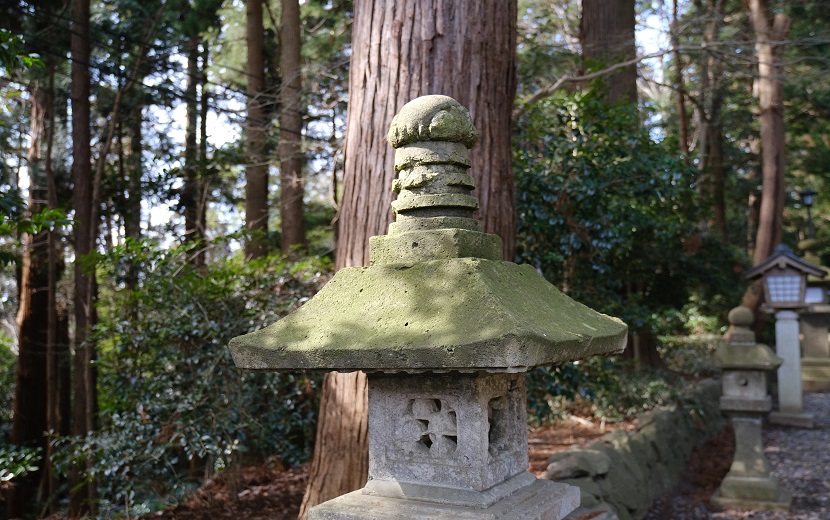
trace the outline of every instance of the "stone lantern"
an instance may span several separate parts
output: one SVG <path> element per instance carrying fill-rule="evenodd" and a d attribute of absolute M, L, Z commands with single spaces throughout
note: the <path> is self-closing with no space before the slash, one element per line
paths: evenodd
<path fill-rule="evenodd" d="M 830 301 L 827 296 L 830 288 L 830 280 L 823 277 L 810 276 L 807 277 L 807 286 L 805 296 L 806 307 L 800 312 L 800 329 L 802 341 L 802 357 L 801 362 L 802 383 L 804 391 L 830 391 Z M 805 261 L 821 267 L 827 273 L 827 268 L 821 265 L 821 260 L 817 252 L 826 245 L 824 241 L 817 239 L 807 239 L 801 241 L 798 246 L 803 253 Z"/>
<path fill-rule="evenodd" d="M 388 137 L 396 151 L 395 214 L 387 236 L 371 237 L 370 246 L 371 266 L 341 269 L 318 294 L 293 313 L 265 329 L 233 339 L 229 347 L 239 368 L 283 371 L 312 370 L 367 371 L 369 378 L 369 480 L 365 487 L 310 509 L 310 519 L 498 518 L 511 519 L 559 519 L 578 506 L 580 492 L 575 487 L 535 479 L 528 469 L 524 372 L 533 366 L 557 364 L 591 355 L 618 352 L 624 348 L 627 328 L 622 322 L 589 309 L 562 294 L 531 267 L 502 261 L 501 238 L 482 232 L 480 223 L 472 217 L 479 204 L 470 194 L 475 184 L 467 171 L 477 134 L 466 109 L 447 96 L 425 96 L 406 104 L 392 122 Z"/>
<path fill-rule="evenodd" d="M 781 487 L 777 478 L 770 474 L 769 465 L 764 454 L 761 432 L 763 417 L 771 408 L 771 400 L 767 390 L 767 374 L 783 363 L 766 345 L 756 343 L 754 334 L 750 329 L 754 319 L 753 313 L 747 307 L 733 308 L 728 317 L 733 329 L 729 341 L 716 352 L 716 361 L 722 369 L 722 396 L 720 402 L 720 410 L 730 417 L 735 433 L 735 455 L 729 472 L 724 479 L 712 499 L 714 503 L 725 506 L 735 506 L 752 509 L 789 509 L 792 495 Z"/>
<path fill-rule="evenodd" d="M 804 427 L 812 427 L 813 417 L 803 411 L 803 394 L 801 376 L 801 352 L 799 334 L 798 309 L 805 307 L 805 295 L 808 275 L 822 277 L 826 274 L 823 269 L 805 261 L 795 255 L 791 249 L 780 244 L 771 255 L 761 263 L 746 272 L 745 276 L 749 279 L 762 279 L 768 309 L 775 313 L 776 321 L 776 352 L 784 361 L 778 371 L 778 401 L 779 409 L 770 414 L 770 421 L 779 424 Z"/>

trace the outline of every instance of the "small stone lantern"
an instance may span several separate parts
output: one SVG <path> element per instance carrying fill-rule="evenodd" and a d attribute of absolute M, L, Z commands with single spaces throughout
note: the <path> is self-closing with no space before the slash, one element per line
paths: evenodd
<path fill-rule="evenodd" d="M 826 274 L 823 269 L 805 261 L 794 254 L 791 249 L 780 244 L 771 255 L 761 263 L 746 272 L 745 277 L 749 279 L 762 279 L 768 309 L 775 313 L 776 321 L 776 352 L 784 360 L 778 371 L 778 401 L 779 409 L 770 414 L 770 421 L 778 424 L 803 427 L 813 427 L 813 417 L 803 411 L 803 395 L 801 375 L 801 351 L 800 347 L 798 314 L 796 310 L 805 307 L 806 284 L 808 275 L 822 277 Z"/>
<path fill-rule="evenodd" d="M 750 329 L 755 317 L 749 308 L 741 306 L 733 309 L 728 317 L 733 329 L 729 341 L 716 352 L 716 361 L 722 369 L 722 396 L 720 402 L 720 410 L 730 417 L 735 433 L 736 452 L 730 470 L 713 497 L 713 503 L 724 506 L 735 506 L 752 509 L 789 509 L 792 495 L 781 487 L 777 478 L 770 474 L 769 465 L 764 454 L 761 432 L 763 417 L 771 408 L 771 399 L 767 391 L 767 374 L 782 364 L 782 359 L 776 357 L 768 346 L 756 343 L 754 334 Z"/>
<path fill-rule="evenodd" d="M 467 110 L 447 96 L 425 96 L 406 104 L 392 122 L 388 140 L 396 149 L 395 214 L 388 235 L 372 237 L 370 245 L 371 266 L 341 269 L 318 294 L 293 313 L 265 329 L 233 339 L 229 347 L 239 368 L 282 371 L 313 370 L 366 371 L 369 376 L 369 480 L 365 487 L 310 509 L 310 519 L 498 518 L 509 519 L 560 519 L 579 505 L 579 491 L 575 487 L 536 479 L 528 470 L 525 372 L 533 366 L 558 364 L 596 354 L 619 352 L 624 348 L 627 328 L 621 321 L 593 311 L 562 294 L 531 267 L 502 261 L 500 237 L 482 232 L 480 222 L 472 218 L 479 202 L 470 194 L 475 184 L 467 171 L 477 134 Z"/>

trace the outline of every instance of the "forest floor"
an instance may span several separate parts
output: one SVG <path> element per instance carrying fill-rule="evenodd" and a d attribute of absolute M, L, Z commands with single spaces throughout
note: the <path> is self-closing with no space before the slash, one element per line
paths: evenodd
<path fill-rule="evenodd" d="M 234 473 L 224 472 L 180 504 L 144 517 L 144 519 L 183 520 L 193 520 L 209 518 L 213 520 L 296 520 L 308 476 L 308 469 L 306 465 L 285 470 L 263 466 L 254 466 L 241 469 Z M 574 415 L 553 424 L 535 428 L 529 431 L 529 447 L 530 471 L 539 476 L 546 470 L 548 457 L 555 452 L 583 445 L 615 429 L 633 429 L 637 421 L 603 425 Z"/>
<path fill-rule="evenodd" d="M 709 500 L 728 470 L 734 451 L 734 438 L 729 426 L 696 450 L 676 487 L 655 502 L 646 520 L 703 520 L 707 519 L 822 520 L 829 518 L 830 504 L 830 426 L 830 393 L 805 395 L 805 408 L 815 414 L 819 423 L 812 431 L 766 425 L 764 434 L 765 450 L 774 472 L 795 495 L 792 512 L 744 512 L 736 510 L 722 511 L 710 505 Z M 178 505 L 145 517 L 145 519 L 192 520 L 209 518 L 219 520 L 294 520 L 299 509 L 308 476 L 307 466 L 286 469 L 256 466 L 222 474 Z M 548 456 L 555 452 L 586 444 L 614 429 L 631 429 L 636 427 L 636 421 L 606 425 L 580 417 L 570 416 L 553 424 L 532 429 L 529 434 L 530 471 L 539 476 L 546 470 Z"/>

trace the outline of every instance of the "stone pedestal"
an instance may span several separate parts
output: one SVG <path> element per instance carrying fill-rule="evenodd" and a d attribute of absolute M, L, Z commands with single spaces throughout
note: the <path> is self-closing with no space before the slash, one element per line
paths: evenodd
<path fill-rule="evenodd" d="M 761 435 L 762 429 L 762 419 L 756 414 L 744 414 L 736 413 L 730 418 L 735 432 L 736 452 L 729 472 L 712 498 L 713 503 L 723 506 L 734 506 L 752 509 L 772 509 L 789 510 L 792 499 L 791 493 L 781 487 L 778 478 L 770 474 L 768 463 L 764 455 Z"/>
<path fill-rule="evenodd" d="M 824 304 L 809 305 L 806 310 L 800 313 L 800 319 L 802 342 L 802 366 L 801 370 L 803 391 L 830 391 L 830 342 L 827 338 L 830 334 L 830 305 Z"/>
<path fill-rule="evenodd" d="M 559 518 L 579 506 L 579 488 L 564 484 L 538 480 L 528 472 L 526 397 L 523 374 L 455 374 L 369 375 L 369 480 L 364 488 L 311 509 L 310 520 L 448 518 L 538 519 Z"/>
<path fill-rule="evenodd" d="M 813 416 L 804 412 L 803 407 L 803 394 L 801 378 L 801 351 L 800 347 L 798 313 L 788 310 L 778 310 L 776 314 L 776 353 L 784 361 L 777 371 L 778 377 L 778 409 L 769 415 L 770 422 L 777 424 L 809 428 L 813 426 Z"/>

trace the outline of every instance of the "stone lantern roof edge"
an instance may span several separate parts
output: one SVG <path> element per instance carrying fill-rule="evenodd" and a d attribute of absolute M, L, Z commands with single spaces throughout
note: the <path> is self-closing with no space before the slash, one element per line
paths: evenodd
<path fill-rule="evenodd" d="M 625 348 L 628 327 L 619 320 L 594 311 L 563 294 L 529 266 L 478 258 L 453 258 L 420 262 L 412 266 L 376 265 L 369 267 L 341 269 L 318 294 L 295 312 L 268 327 L 233 339 L 229 347 L 238 368 L 286 371 L 315 370 L 356 370 L 390 372 L 456 371 L 519 372 L 535 366 L 558 364 L 591 355 L 616 353 Z"/>

